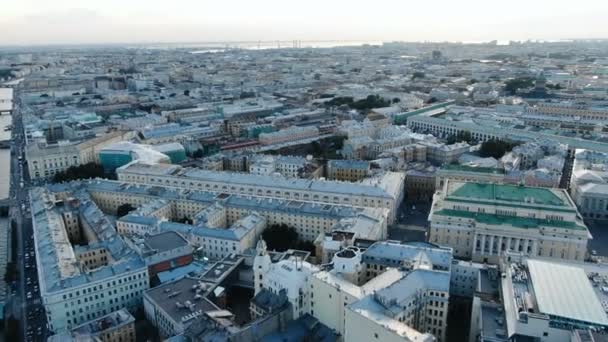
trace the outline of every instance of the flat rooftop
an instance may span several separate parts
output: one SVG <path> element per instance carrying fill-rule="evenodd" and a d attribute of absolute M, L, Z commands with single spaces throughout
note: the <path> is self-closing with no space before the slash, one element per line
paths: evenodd
<path fill-rule="evenodd" d="M 538 310 L 542 313 L 567 319 L 585 322 L 599 325 L 608 326 L 608 317 L 591 284 L 583 268 L 545 261 L 529 259 L 527 263 L 530 279 L 536 299 Z"/>
<path fill-rule="evenodd" d="M 176 232 L 172 231 L 167 231 L 155 235 L 149 236 L 145 238 L 145 245 L 151 249 L 159 252 L 166 251 L 189 245 L 188 243 L 181 235 Z"/>
<path fill-rule="evenodd" d="M 220 308 L 210 301 L 204 296 L 206 291 L 213 285 L 196 279 L 188 278 L 181 278 L 179 280 L 161 285 L 145 292 L 145 296 L 159 307 L 175 321 L 184 323 L 197 317 L 206 312 L 220 310 Z"/>
<path fill-rule="evenodd" d="M 448 193 L 449 196 L 495 201 L 502 201 L 525 204 L 531 203 L 540 205 L 561 206 L 566 206 L 569 204 L 551 189 L 529 187 L 513 185 L 497 184 L 475 183 L 453 183 L 454 187 Z"/>
<path fill-rule="evenodd" d="M 84 335 L 84 336 L 97 334 L 101 332 L 119 328 L 124 326 L 135 322 L 135 318 L 125 309 L 120 309 L 122 310 L 115 311 L 109 314 L 88 322 L 71 330 L 76 335 Z"/>

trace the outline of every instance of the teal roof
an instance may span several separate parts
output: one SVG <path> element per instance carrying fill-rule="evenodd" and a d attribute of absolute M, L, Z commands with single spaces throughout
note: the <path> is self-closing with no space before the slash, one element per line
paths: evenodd
<path fill-rule="evenodd" d="M 456 102 L 454 101 L 449 101 L 431 105 L 415 110 L 395 115 L 394 119 L 395 123 L 399 124 L 401 123 L 405 123 L 409 117 L 415 116 L 427 113 L 435 110 L 442 109 Z"/>
<path fill-rule="evenodd" d="M 450 197 L 461 197 L 471 199 L 476 199 L 496 201 L 502 201 L 523 204 L 531 204 L 557 206 L 568 206 L 565 201 L 549 189 L 511 185 L 497 184 L 471 183 L 465 183 L 449 194 Z"/>
<path fill-rule="evenodd" d="M 515 228 L 532 229 L 543 227 L 547 227 L 577 230 L 588 230 L 584 225 L 579 225 L 571 221 L 563 221 L 549 220 L 529 217 L 509 216 L 482 213 L 448 209 L 442 209 L 442 210 L 435 212 L 434 215 L 457 217 L 472 219 L 480 223 L 492 225 L 508 225 Z"/>
<path fill-rule="evenodd" d="M 495 168 L 487 167 L 477 167 L 464 165 L 454 164 L 449 164 L 442 167 L 442 170 L 462 171 L 465 172 L 473 172 L 486 173 L 500 175 L 504 175 L 505 173 L 504 169 Z"/>

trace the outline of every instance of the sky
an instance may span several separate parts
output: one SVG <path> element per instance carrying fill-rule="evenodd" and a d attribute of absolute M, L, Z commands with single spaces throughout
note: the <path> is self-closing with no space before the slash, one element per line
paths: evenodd
<path fill-rule="evenodd" d="M 469 41 L 590 38 L 608 38 L 608 0 L 424 0 L 202 0 L 5 0 L 0 6 L 0 45 L 115 43 L 192 42 L 301 40 L 305 41 L 326 40 L 390 41 Z"/>

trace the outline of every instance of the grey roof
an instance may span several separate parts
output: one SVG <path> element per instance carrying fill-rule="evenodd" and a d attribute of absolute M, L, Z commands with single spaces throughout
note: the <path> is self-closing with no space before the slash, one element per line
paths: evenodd
<path fill-rule="evenodd" d="M 199 286 L 200 280 L 185 277 L 170 283 L 164 284 L 148 290 L 145 293 L 145 297 L 161 309 L 177 323 L 182 323 L 182 317 L 189 315 L 202 309 L 202 313 L 221 309 L 204 297 L 204 291 L 197 295 L 197 292 L 193 290 L 193 286 Z M 194 305 L 191 309 L 184 306 L 187 302 Z M 204 286 L 212 286 L 208 284 Z"/>
<path fill-rule="evenodd" d="M 545 314 L 588 323 L 608 326 L 608 318 L 583 268 L 538 260 L 528 260 L 527 264 L 539 311 Z"/>
<path fill-rule="evenodd" d="M 375 294 L 376 299 L 385 304 L 386 309 L 396 314 L 402 311 L 401 303 L 416 295 L 420 291 L 437 290 L 435 291 L 449 292 L 450 278 L 450 272 L 435 271 L 422 269 L 417 269 L 409 273 L 404 277 L 385 288 L 378 290 Z"/>
<path fill-rule="evenodd" d="M 145 237 L 145 245 L 151 249 L 160 252 L 174 249 L 188 245 L 188 243 L 181 235 L 176 232 L 172 231 L 168 231 Z"/>
<path fill-rule="evenodd" d="M 260 186 L 290 190 L 310 191 L 314 191 L 332 194 L 340 194 L 361 195 L 375 197 L 392 198 L 392 195 L 380 186 L 368 185 L 355 183 L 320 180 L 313 180 L 293 178 L 287 178 L 279 176 L 270 176 L 242 173 L 194 169 L 184 169 L 177 171 L 176 166 L 152 165 L 154 166 L 133 162 L 118 169 L 118 173 L 152 174 L 165 175 L 170 175 L 185 180 L 190 179 L 224 184 L 259 187 Z M 163 171 L 165 167 L 167 170 Z"/>
<path fill-rule="evenodd" d="M 420 261 L 421 259 L 430 261 L 434 269 L 450 269 L 452 258 L 452 248 L 442 247 L 426 243 L 409 243 L 401 244 L 396 242 L 386 241 L 381 241 L 373 244 L 364 252 L 362 257 L 364 261 L 370 261 L 370 258 L 375 263 L 395 267 L 395 262 L 400 264 L 404 261 L 413 262 Z"/>
<path fill-rule="evenodd" d="M 340 168 L 361 169 L 365 170 L 370 168 L 370 163 L 366 161 L 360 160 L 331 160 L 329 161 L 328 162 L 328 166 L 331 167 Z"/>
<path fill-rule="evenodd" d="M 50 187 L 46 188 L 34 188 L 30 190 L 31 209 L 40 284 L 40 289 L 43 294 L 53 292 L 72 287 L 87 285 L 92 282 L 99 281 L 123 273 L 146 269 L 146 265 L 143 259 L 128 246 L 117 233 L 113 226 L 84 191 L 76 191 L 72 194 L 79 200 L 78 211 L 79 217 L 89 223 L 98 240 L 91 243 L 89 248 L 102 247 L 106 248 L 112 256 L 114 263 L 84 272 L 83 272 L 74 255 L 74 248 L 66 238 L 64 242 L 56 231 L 63 228 L 59 210 L 53 203 L 48 203 L 46 194 L 49 189 L 60 189 L 60 187 Z M 66 268 L 70 270 L 62 273 L 62 268 Z"/>

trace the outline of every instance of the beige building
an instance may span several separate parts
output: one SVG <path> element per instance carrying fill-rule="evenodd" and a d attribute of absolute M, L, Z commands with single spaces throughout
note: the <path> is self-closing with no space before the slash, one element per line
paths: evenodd
<path fill-rule="evenodd" d="M 505 251 L 521 252 L 526 255 L 581 261 L 585 259 L 588 241 L 592 237 L 568 193 L 562 189 L 551 189 L 499 184 L 452 182 L 448 180 L 441 191 L 435 194 L 430 215 L 429 242 L 452 247 L 455 256 L 476 261 L 496 264 L 501 254 Z"/>
<path fill-rule="evenodd" d="M 314 126 L 304 127 L 293 126 L 276 132 L 267 133 L 263 133 L 259 135 L 259 140 L 262 145 L 270 145 L 279 144 L 283 143 L 309 139 L 319 136 L 319 130 Z"/>
<path fill-rule="evenodd" d="M 173 165 L 162 164 L 150 165 L 137 162 L 133 162 L 117 169 L 118 180 L 124 182 L 163 186 L 177 189 L 205 191 L 214 193 L 242 195 L 257 198 L 292 200 L 318 204 L 333 204 L 363 208 L 382 208 L 389 209 L 389 223 L 394 221 L 397 209 L 403 198 L 404 173 L 398 172 L 387 172 L 377 177 L 366 179 L 360 183 L 353 184 L 349 183 L 318 180 L 310 180 L 258 175 L 183 168 Z"/>
<path fill-rule="evenodd" d="M 32 142 L 27 145 L 26 150 L 26 159 L 28 162 L 29 173 L 32 179 L 48 178 L 71 167 L 92 162 L 99 162 L 98 155 L 100 150 L 109 145 L 128 139 L 132 136 L 132 132 L 118 131 L 114 131 L 99 137 L 96 137 L 83 142 L 59 142 L 55 144 L 48 144 L 44 142 Z"/>
<path fill-rule="evenodd" d="M 330 160 L 327 164 L 327 175 L 328 179 L 334 180 L 338 180 L 349 181 L 353 182 L 361 180 L 365 178 L 369 175 L 370 171 L 370 163 L 366 161 L 358 160 Z"/>

